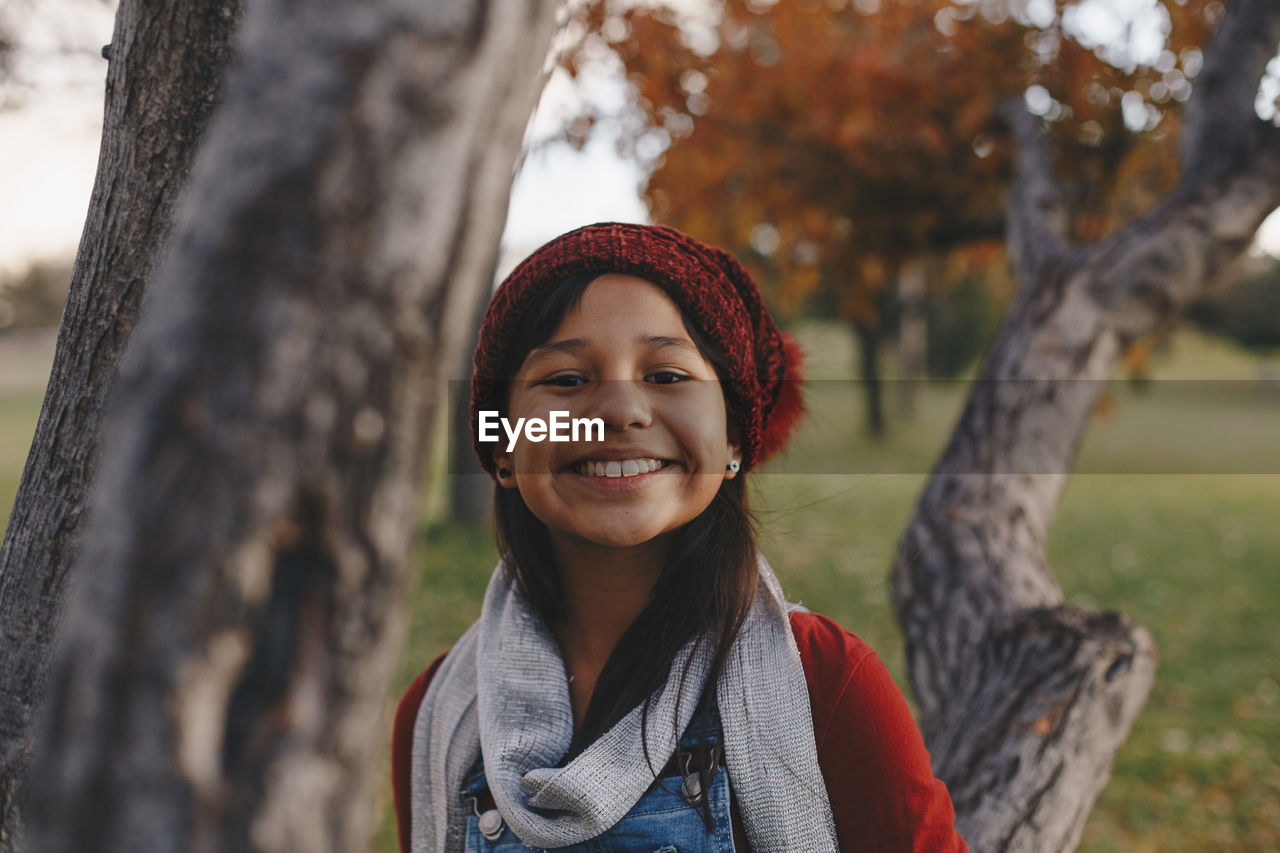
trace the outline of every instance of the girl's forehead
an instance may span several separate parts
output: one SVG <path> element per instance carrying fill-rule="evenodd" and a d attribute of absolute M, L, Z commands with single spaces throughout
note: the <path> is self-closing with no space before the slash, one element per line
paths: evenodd
<path fill-rule="evenodd" d="M 566 313 L 548 339 L 528 352 L 522 362 L 521 371 L 536 369 L 541 363 L 559 356 L 623 356 L 629 353 L 636 357 L 650 358 L 655 354 L 705 363 L 708 373 L 714 375 L 715 369 L 686 325 L 686 318 L 677 304 L 656 284 L 632 275 L 611 273 L 599 277 L 587 286 L 577 304 Z"/>
<path fill-rule="evenodd" d="M 659 286 L 645 279 L 633 275 L 618 273 L 608 273 L 598 277 L 586 287 L 577 305 L 564 316 L 551 340 L 558 338 L 567 330 L 605 336 L 631 331 L 638 333 L 649 330 L 666 328 L 686 337 L 681 309 Z"/>

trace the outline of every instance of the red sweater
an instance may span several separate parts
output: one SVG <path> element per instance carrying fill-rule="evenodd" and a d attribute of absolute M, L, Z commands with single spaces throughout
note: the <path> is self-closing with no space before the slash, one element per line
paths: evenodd
<path fill-rule="evenodd" d="M 951 853 L 968 849 L 955 829 L 953 806 L 944 783 L 933 776 L 923 740 L 901 692 L 872 648 L 822 615 L 794 611 L 790 617 L 808 685 L 819 764 L 826 784 L 841 848 L 845 850 L 926 853 Z M 439 657 L 413 683 L 400 701 L 395 718 L 392 748 L 393 787 L 401 851 L 409 851 L 409 784 L 413 729 L 423 696 L 443 657 Z"/>

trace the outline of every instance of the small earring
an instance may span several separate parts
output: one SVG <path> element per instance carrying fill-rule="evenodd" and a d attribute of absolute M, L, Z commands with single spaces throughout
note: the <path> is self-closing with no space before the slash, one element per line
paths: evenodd
<path fill-rule="evenodd" d="M 498 479 L 506 479 L 512 476 L 512 472 L 508 469 L 504 467 L 499 467 L 497 470 L 497 475 Z"/>
<path fill-rule="evenodd" d="M 727 470 L 735 474 L 740 471 L 740 463 L 737 459 L 733 459 L 727 466 Z"/>

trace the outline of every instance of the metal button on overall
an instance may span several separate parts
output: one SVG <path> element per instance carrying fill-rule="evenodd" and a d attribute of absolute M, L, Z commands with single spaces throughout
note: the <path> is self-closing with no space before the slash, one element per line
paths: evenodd
<path fill-rule="evenodd" d="M 504 829 L 504 823 L 497 809 L 489 809 L 481 814 L 477 821 L 478 830 L 487 841 L 495 841 L 500 837 Z"/>

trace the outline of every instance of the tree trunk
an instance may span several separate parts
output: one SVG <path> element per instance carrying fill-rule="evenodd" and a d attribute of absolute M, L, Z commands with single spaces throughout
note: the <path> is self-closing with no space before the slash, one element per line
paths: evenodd
<path fill-rule="evenodd" d="M 858 369 L 864 392 L 866 418 L 865 427 L 868 435 L 875 439 L 883 438 L 885 431 L 882 386 L 879 363 L 879 348 L 880 336 L 878 330 L 867 324 L 855 320 L 852 324 L 858 346 Z"/>
<path fill-rule="evenodd" d="M 450 493 L 449 516 L 451 520 L 466 523 L 478 523 L 488 518 L 492 511 L 494 482 L 481 466 L 470 437 L 470 370 L 460 370 L 454 374 L 458 379 L 451 390 L 452 404 L 451 409 L 452 421 L 450 439 L 451 468 L 449 482 Z M 487 299 L 480 298 L 473 309 L 466 353 L 474 353 L 479 341 L 479 332 L 487 306 Z M 471 368 L 469 360 L 464 366 Z"/>
<path fill-rule="evenodd" d="M 1114 759 L 1152 684 L 1156 654 L 1149 634 L 1118 613 L 1091 613 L 1065 603 L 1044 554 L 1048 529 L 1091 412 L 1124 345 L 1179 314 L 1223 266 L 1245 250 L 1264 217 L 1280 203 L 1280 131 L 1256 119 L 1253 102 L 1259 80 L 1280 39 L 1280 5 L 1267 0 L 1238 0 L 1228 6 L 1185 115 L 1182 184 L 1159 208 L 1102 243 L 1084 249 L 1066 246 L 1059 198 L 1037 128 L 1022 107 L 1009 110 L 1019 148 L 1019 175 L 1011 204 L 1010 243 L 1021 288 L 1009 318 L 900 542 L 894 573 L 894 596 L 906 637 L 908 663 L 936 773 L 948 783 L 956 805 L 958 826 L 974 850 L 1056 851 L 1073 849 Z"/>
<path fill-rule="evenodd" d="M 469 437 L 470 431 L 470 398 L 469 383 L 458 382 L 452 408 L 453 422 L 450 453 L 451 457 L 449 517 L 452 522 L 479 524 L 489 518 L 492 513 L 494 494 L 493 480 L 481 466 Z"/>
<path fill-rule="evenodd" d="M 74 558 L 87 489 L 94 472 L 103 408 L 161 248 L 167 243 L 175 200 L 185 185 L 195 148 L 215 104 L 229 53 L 229 36 L 239 14 L 239 0 L 168 2 L 163 10 L 137 0 L 123 0 L 117 14 L 107 69 L 103 135 L 96 180 L 60 328 L 50 382 L 0 553 L 0 681 L 0 852 L 19 849 L 20 819 L 17 794 L 29 747 L 32 716 L 44 693 L 47 668 L 63 607 L 68 570 Z"/>
<path fill-rule="evenodd" d="M 898 348 L 899 373 L 897 382 L 899 411 L 904 420 L 910 420 L 915 414 L 918 387 L 926 373 L 927 321 L 927 260 L 918 257 L 903 264 L 896 277 L 899 309 Z"/>
<path fill-rule="evenodd" d="M 42 851 L 364 850 L 371 825 L 370 774 L 384 739 L 382 705 L 403 630 L 400 606 L 432 409 L 450 368 L 446 360 L 495 255 L 515 160 L 553 27 L 554 5 L 540 0 L 428 3 L 259 0 L 246 11 L 222 112 L 212 121 L 172 243 L 119 376 L 63 641 L 49 676 L 49 703 L 37 736 L 29 805 L 32 846 Z"/>

